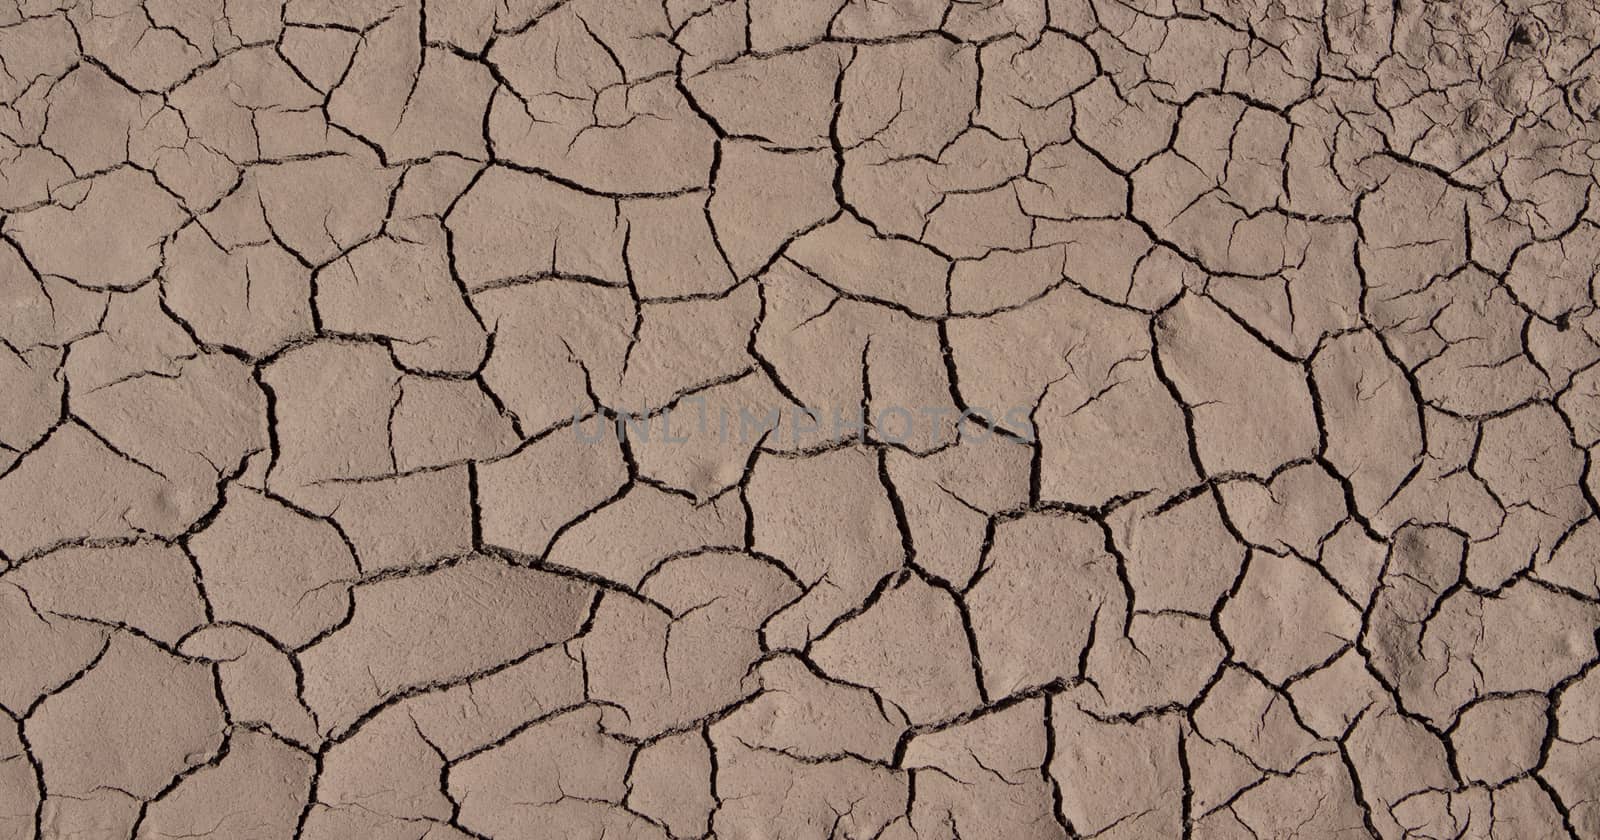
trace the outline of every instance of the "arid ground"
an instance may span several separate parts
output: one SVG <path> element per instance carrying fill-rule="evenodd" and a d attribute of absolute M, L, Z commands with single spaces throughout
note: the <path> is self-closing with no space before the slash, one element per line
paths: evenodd
<path fill-rule="evenodd" d="M 1600 3 L 1578 0 L 0 0 L 0 840 L 1034 840 L 1600 839 Z"/>

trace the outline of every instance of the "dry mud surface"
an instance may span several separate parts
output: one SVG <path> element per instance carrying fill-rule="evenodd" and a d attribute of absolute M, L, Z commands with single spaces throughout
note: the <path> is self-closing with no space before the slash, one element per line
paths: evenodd
<path fill-rule="evenodd" d="M 7 0 L 0 15 L 0 838 L 539 839 L 1532 838 L 1600 838 L 1600 322 L 1594 282 L 1600 259 L 1600 15 L 1592 2 L 1281 0 Z"/>

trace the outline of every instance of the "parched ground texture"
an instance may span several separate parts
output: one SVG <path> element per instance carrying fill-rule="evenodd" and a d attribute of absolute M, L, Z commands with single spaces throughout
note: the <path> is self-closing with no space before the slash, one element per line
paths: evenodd
<path fill-rule="evenodd" d="M 1600 291 L 1600 9 L 1571 0 L 252 0 L 10 0 L 0 3 L 0 806 L 0 838 L 934 840 L 1600 837 Z"/>

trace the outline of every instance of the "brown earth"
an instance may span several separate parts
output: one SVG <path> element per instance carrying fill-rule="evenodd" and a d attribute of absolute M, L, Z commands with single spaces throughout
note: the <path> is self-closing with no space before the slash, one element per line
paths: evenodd
<path fill-rule="evenodd" d="M 425 0 L 0 0 L 0 838 L 767 840 L 1600 838 L 1600 291 L 1600 9 L 1588 0 Z"/>

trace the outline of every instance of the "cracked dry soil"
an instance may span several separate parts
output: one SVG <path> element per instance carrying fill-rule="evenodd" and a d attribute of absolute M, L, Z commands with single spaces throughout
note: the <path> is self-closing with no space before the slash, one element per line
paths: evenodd
<path fill-rule="evenodd" d="M 0 3 L 0 818 L 0 838 L 953 840 L 1063 838 L 1600 838 L 1600 313 L 1594 281 L 1600 261 L 1600 9 L 1581 0 L 8 0 Z"/>

